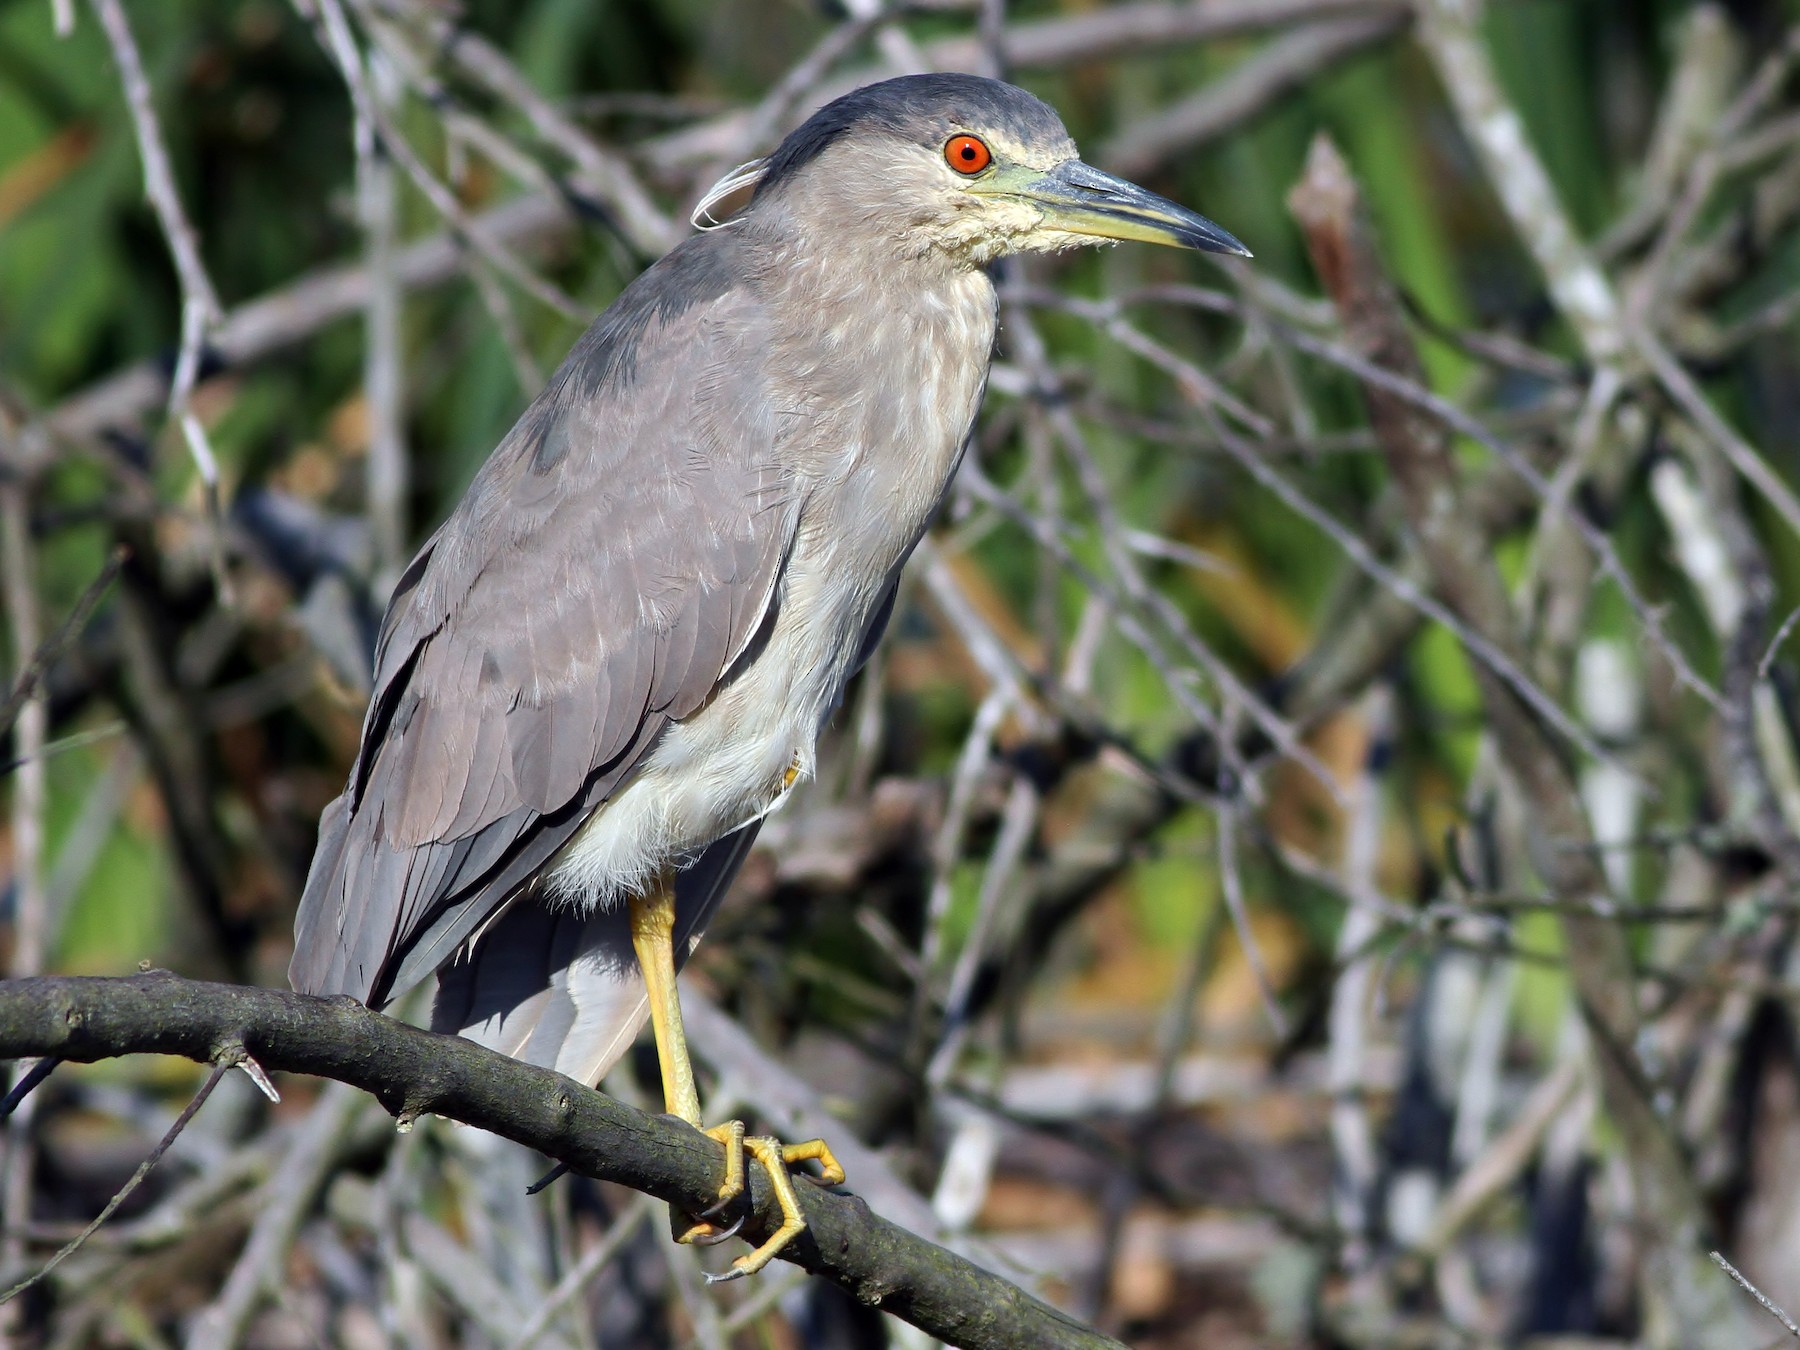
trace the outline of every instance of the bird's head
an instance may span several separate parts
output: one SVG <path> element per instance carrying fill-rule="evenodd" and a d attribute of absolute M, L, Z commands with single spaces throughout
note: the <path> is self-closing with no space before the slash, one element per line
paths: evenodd
<path fill-rule="evenodd" d="M 934 254 L 977 267 L 1020 250 L 1051 252 L 1096 242 L 1138 240 L 1205 251 L 1249 256 L 1249 250 L 1215 223 L 1169 200 L 1084 163 L 1054 109 L 1018 87 L 962 73 L 898 77 L 860 88 L 828 104 L 786 138 L 773 154 L 725 180 L 702 204 L 697 219 L 722 193 L 755 184 L 750 214 L 789 221 L 828 248 L 877 241 L 913 257 Z"/>

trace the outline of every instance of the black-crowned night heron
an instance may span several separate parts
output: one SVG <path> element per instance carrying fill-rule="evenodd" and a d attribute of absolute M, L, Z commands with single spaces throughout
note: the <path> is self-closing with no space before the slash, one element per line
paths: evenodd
<path fill-rule="evenodd" d="M 739 181 L 755 195 L 728 225 L 688 239 L 635 281 L 586 333 L 401 578 L 383 624 L 361 749 L 345 792 L 327 808 L 299 915 L 291 980 L 303 992 L 351 994 L 377 1008 L 435 972 L 434 1025 L 594 1084 L 651 1018 L 669 1113 L 703 1127 L 674 980 L 766 816 L 813 766 L 817 734 L 886 625 L 900 570 L 943 499 L 982 399 L 996 327 L 996 297 L 986 267 L 1006 254 L 1129 239 L 1242 255 L 1242 244 L 1201 216 L 1084 164 L 1054 110 L 1014 86 L 966 75 L 924 75 L 871 84 L 824 107 Z M 732 1122 L 705 1131 L 728 1149 L 722 1204 L 741 1192 L 746 1150 L 768 1170 L 787 1222 L 734 1271 L 756 1271 L 803 1226 L 786 1166 L 815 1158 L 832 1181 L 843 1177 L 822 1142 L 786 1147 Z M 702 1241 L 723 1231 L 701 1217 L 680 1238 Z"/>

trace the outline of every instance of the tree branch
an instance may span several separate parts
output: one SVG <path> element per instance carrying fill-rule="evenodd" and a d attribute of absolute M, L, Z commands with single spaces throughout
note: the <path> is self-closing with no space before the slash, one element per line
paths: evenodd
<path fill-rule="evenodd" d="M 429 1033 L 375 1013 L 347 998 L 324 999 L 280 991 L 186 980 L 163 971 L 122 978 L 45 978 L 0 982 L 0 1059 L 54 1056 L 83 1063 L 135 1053 L 171 1054 L 210 1064 L 249 1053 L 267 1068 L 333 1079 L 367 1091 L 404 1122 L 429 1113 L 484 1129 L 540 1151 L 589 1177 L 623 1184 L 693 1212 L 714 1202 L 723 1159 L 722 1147 L 679 1122 L 634 1110 L 555 1072 L 506 1058 L 463 1039 Z M 1093 1331 L 1003 1279 L 876 1216 L 859 1197 L 799 1187 L 808 1228 L 781 1256 L 946 1342 L 973 1350 L 1118 1350 L 1118 1343 Z M 763 1237 L 780 1221 L 765 1176 L 752 1168 L 752 1209 L 745 1235 Z"/>

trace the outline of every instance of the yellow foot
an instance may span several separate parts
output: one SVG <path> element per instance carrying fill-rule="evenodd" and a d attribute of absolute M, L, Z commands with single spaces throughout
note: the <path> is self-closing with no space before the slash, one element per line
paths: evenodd
<path fill-rule="evenodd" d="M 725 1144 L 727 1152 L 726 1176 L 717 1205 L 702 1216 L 671 1215 L 676 1242 L 710 1245 L 735 1234 L 743 1219 L 722 1228 L 715 1219 L 721 1209 L 742 1194 L 745 1188 L 744 1153 L 751 1155 L 766 1171 L 783 1218 L 780 1226 L 759 1247 L 733 1261 L 726 1273 L 706 1276 L 710 1282 L 722 1282 L 758 1273 L 806 1226 L 790 1176 L 790 1167 L 810 1160 L 820 1165 L 820 1175 L 800 1174 L 826 1187 L 844 1183 L 846 1173 L 821 1138 L 786 1146 L 773 1137 L 745 1137 L 743 1122 L 732 1121 L 704 1132 Z"/>
<path fill-rule="evenodd" d="M 724 1145 L 726 1158 L 724 1178 L 713 1206 L 698 1216 L 671 1209 L 670 1216 L 672 1237 L 678 1243 L 707 1246 L 714 1245 L 734 1235 L 743 1222 L 742 1216 L 726 1226 L 713 1221 L 743 1195 L 745 1188 L 745 1124 L 739 1120 L 732 1120 L 700 1132 Z"/>

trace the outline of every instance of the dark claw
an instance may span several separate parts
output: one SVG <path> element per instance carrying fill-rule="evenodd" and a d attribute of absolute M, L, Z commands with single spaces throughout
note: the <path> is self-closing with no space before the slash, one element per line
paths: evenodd
<path fill-rule="evenodd" d="M 708 1236 L 689 1239 L 689 1245 L 710 1247 L 724 1242 L 736 1236 L 743 1225 L 747 1216 L 741 1213 L 726 1228 Z M 702 1215 L 703 1220 L 707 1217 Z"/>
<path fill-rule="evenodd" d="M 715 1222 L 720 1219 L 733 1208 L 746 1203 L 748 1198 L 748 1188 L 736 1196 L 721 1199 L 699 1213 L 697 1217 L 708 1222 Z M 741 1212 L 733 1227 L 733 1231 L 742 1224 L 744 1216 Z"/>

